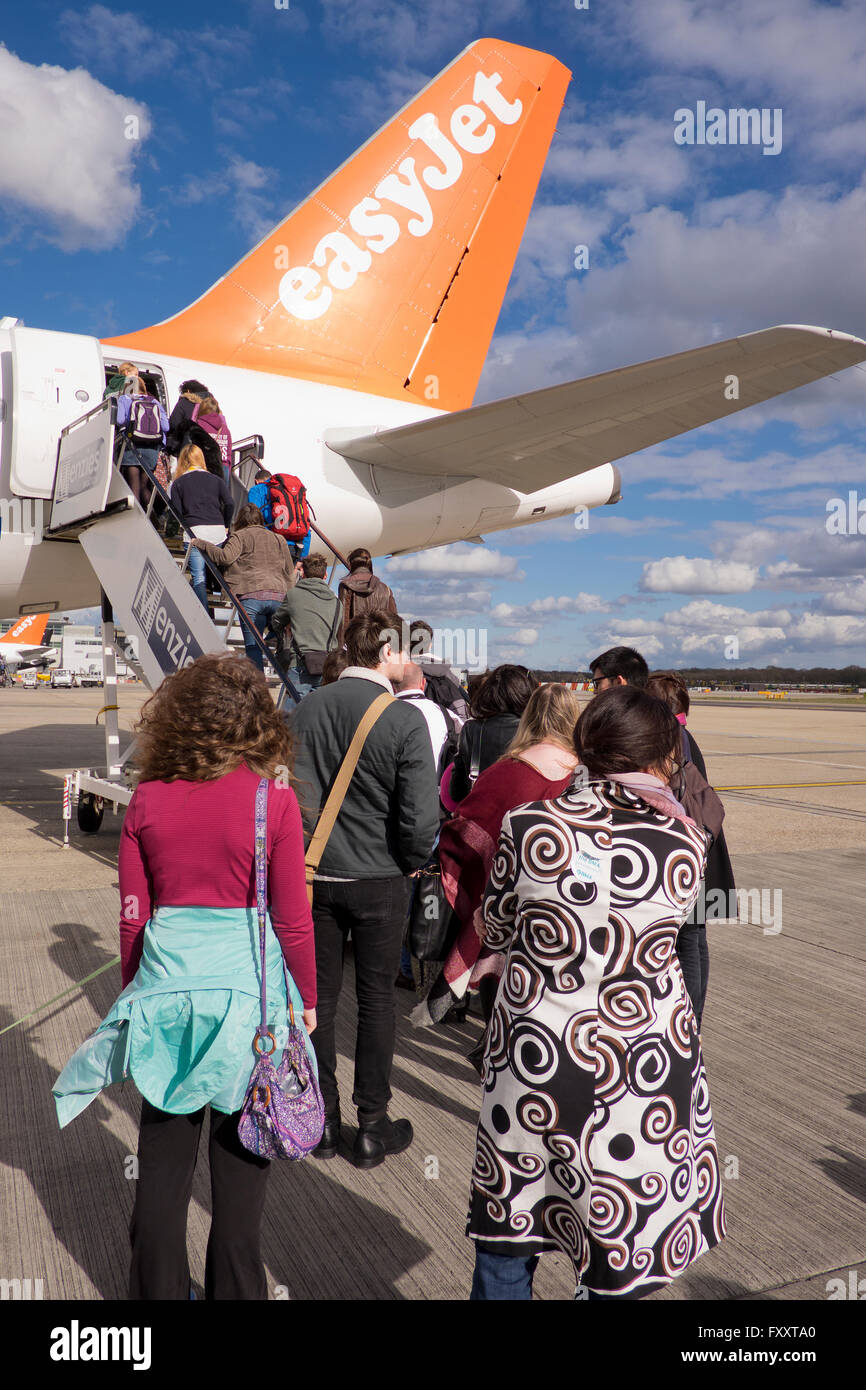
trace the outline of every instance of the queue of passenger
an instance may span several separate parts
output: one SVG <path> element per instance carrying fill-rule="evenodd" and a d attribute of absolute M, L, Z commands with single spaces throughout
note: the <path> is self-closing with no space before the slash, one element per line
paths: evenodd
<path fill-rule="evenodd" d="M 475 1243 L 474 1300 L 529 1299 L 539 1256 L 559 1250 L 573 1261 L 576 1286 L 589 1299 L 640 1297 L 668 1283 L 725 1236 L 724 1203 L 699 1036 L 709 973 L 702 888 L 733 888 L 720 805 L 687 722 L 689 693 L 675 672 L 650 673 L 639 652 L 613 647 L 590 664 L 597 697 L 584 709 L 563 685 L 539 683 L 526 667 L 503 665 L 475 680 L 470 695 L 434 653 L 429 623 L 403 621 L 366 548 L 354 549 L 336 595 L 326 581 L 327 557 L 312 552 L 303 484 L 262 470 L 236 515 L 224 467 L 229 425 L 203 383 L 187 381 L 169 422 L 122 363 L 118 415 L 131 457 L 122 464 L 141 502 L 161 446 L 180 445 L 171 501 L 190 540 L 192 588 L 207 608 L 205 555 L 243 604 L 245 656 L 206 656 L 168 678 L 143 708 L 139 730 L 140 779 L 123 826 L 120 859 L 122 994 L 96 1034 L 72 1058 L 53 1089 L 64 1124 L 124 1069 L 145 1097 L 139 1143 L 140 1172 L 132 1230 L 131 1298 L 189 1298 L 186 1215 L 203 1110 L 210 1105 L 214 1207 L 205 1278 L 208 1299 L 266 1297 L 259 1243 L 268 1161 L 239 1142 L 238 1127 L 252 1060 L 244 1040 L 256 1032 L 259 984 L 253 942 L 258 874 L 265 874 L 269 909 L 266 972 L 278 1056 L 295 1007 L 321 1095 L 323 1126 L 313 1157 L 373 1169 L 409 1148 L 414 1138 L 410 1119 L 389 1114 L 396 1038 L 395 979 L 422 994 L 412 1021 L 434 1027 L 479 999 L 486 1031 L 469 1056 L 484 1080 L 469 1193 L 469 1235 Z M 431 981 L 410 958 L 408 925 L 421 874 L 438 874 L 452 926 Z M 347 941 L 352 940 L 356 1005 L 352 1137 L 337 1080 L 337 1033 Z M 268 692 L 259 638 L 268 636 L 301 701 L 284 718 Z M 259 820 L 261 788 L 269 810 L 265 832 Z"/>
<path fill-rule="evenodd" d="M 54 1088 L 63 1124 L 117 1074 L 118 1047 L 142 1094 L 141 1169 L 133 1226 L 132 1298 L 188 1297 L 185 1213 L 203 1107 L 213 1108 L 214 1227 L 205 1279 L 208 1298 L 262 1298 L 264 1278 L 258 1247 L 267 1163 L 236 1141 L 249 1060 L 242 1039 L 255 1028 L 253 804 L 260 777 L 268 792 L 269 992 L 278 1000 L 273 1035 L 280 1048 L 290 997 L 303 1018 L 322 1096 L 324 1128 L 313 1156 L 374 1169 L 412 1145 L 412 1124 L 389 1113 L 395 1041 L 395 982 L 415 878 L 437 843 L 443 890 L 458 923 L 442 974 L 414 1014 L 430 1025 L 470 992 L 479 994 L 488 1026 L 475 1060 L 484 1081 L 470 1192 L 469 1234 L 477 1250 L 472 1299 L 527 1299 L 539 1255 L 557 1249 L 573 1260 L 577 1288 L 588 1298 L 640 1297 L 669 1282 L 724 1237 L 724 1208 L 699 1033 L 700 996 L 693 1007 L 684 984 L 678 933 L 695 905 L 720 823 L 711 797 L 683 773 L 687 749 L 674 673 L 661 673 L 648 694 L 643 658 L 629 649 L 611 649 L 591 665 L 598 696 L 580 713 L 575 695 L 558 684 L 539 686 L 525 668 L 498 667 L 477 684 L 459 750 L 469 786 L 449 815 L 440 802 L 441 726 L 424 708 L 424 667 L 411 659 L 408 625 L 394 611 L 372 609 L 353 619 L 323 662 L 322 678 L 285 720 L 277 713 L 256 657 L 206 656 L 167 679 L 141 712 L 141 778 L 123 825 L 120 864 L 124 992 L 98 1032 L 72 1058 Z M 343 613 L 335 594 L 328 610 L 318 574 L 302 578 L 316 605 L 306 610 L 250 587 L 290 579 L 288 550 L 247 503 L 221 549 L 226 568 L 262 624 L 280 608 L 299 648 Z M 347 939 L 352 938 L 357 1004 L 352 1101 L 358 1128 L 350 1138 L 337 1079 L 337 1031 Z M 717 820 L 715 835 L 690 814 L 685 803 Z"/>

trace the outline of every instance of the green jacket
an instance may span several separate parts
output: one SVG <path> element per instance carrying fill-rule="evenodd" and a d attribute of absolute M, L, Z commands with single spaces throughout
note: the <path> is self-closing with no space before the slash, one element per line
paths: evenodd
<path fill-rule="evenodd" d="M 299 580 L 293 589 L 288 592 L 284 600 L 271 619 L 271 629 L 279 634 L 281 648 L 302 654 L 308 651 L 330 651 L 337 647 L 342 607 L 339 599 L 322 578 L 305 578 Z"/>
<path fill-rule="evenodd" d="M 439 828 L 438 790 L 429 735 L 424 717 L 406 701 L 394 699 L 381 715 L 367 737 L 358 764 L 320 863 L 320 875 L 358 879 L 383 879 L 408 874 L 428 860 Z M 362 714 L 383 691 L 383 685 L 360 674 L 345 675 L 305 697 L 292 713 L 288 722 L 295 741 L 294 789 L 299 801 L 308 841 Z"/>

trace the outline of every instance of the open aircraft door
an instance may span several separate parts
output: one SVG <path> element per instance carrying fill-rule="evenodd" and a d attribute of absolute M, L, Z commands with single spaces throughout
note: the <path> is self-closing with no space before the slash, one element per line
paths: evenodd
<path fill-rule="evenodd" d="M 51 496 L 61 430 L 101 402 L 104 385 L 102 348 L 96 338 L 15 326 L 10 332 L 12 354 L 12 404 L 10 481 L 11 491 L 18 496 L 47 498 Z"/>

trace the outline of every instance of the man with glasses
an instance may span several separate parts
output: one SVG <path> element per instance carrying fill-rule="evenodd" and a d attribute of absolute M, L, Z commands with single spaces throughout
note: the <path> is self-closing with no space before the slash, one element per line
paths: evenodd
<path fill-rule="evenodd" d="M 590 668 L 595 694 L 618 685 L 630 685 L 640 689 L 645 687 L 649 678 L 649 671 L 645 659 L 635 650 L 627 647 L 619 646 L 606 651 L 590 663 Z"/>

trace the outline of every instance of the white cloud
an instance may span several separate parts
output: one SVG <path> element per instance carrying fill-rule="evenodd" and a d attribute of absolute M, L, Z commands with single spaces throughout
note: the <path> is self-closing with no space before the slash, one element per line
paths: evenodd
<path fill-rule="evenodd" d="M 490 615 L 493 620 L 509 626 L 516 626 L 528 619 L 550 618 L 554 619 L 564 615 L 573 614 L 578 615 L 611 611 L 611 603 L 594 594 L 581 592 L 575 595 L 551 596 L 533 600 L 526 604 L 517 606 L 503 602 L 494 606 Z"/>
<path fill-rule="evenodd" d="M 561 119 L 545 167 L 545 177 L 560 184 L 580 188 L 582 196 L 589 185 L 599 185 L 616 191 L 616 210 L 620 212 L 646 206 L 648 200 L 656 196 L 669 197 L 692 180 L 693 173 L 688 156 L 673 140 L 673 123 L 671 118 L 652 120 L 645 111 L 612 113 L 608 107 L 605 116 L 594 124 L 582 119 Z"/>
<path fill-rule="evenodd" d="M 866 613 L 866 579 L 856 579 L 844 585 L 840 588 L 831 590 L 824 595 L 821 606 L 826 610 L 845 614 Z"/>
<path fill-rule="evenodd" d="M 124 67 L 143 77 L 162 73 L 171 68 L 180 53 L 176 39 L 144 24 L 132 13 L 122 13 L 95 3 L 84 11 L 64 10 L 59 17 L 58 25 L 61 37 L 67 47 L 89 67 Z"/>
<path fill-rule="evenodd" d="M 735 668 L 737 664 L 843 665 L 849 662 L 866 643 L 866 616 L 826 614 L 809 609 L 796 613 L 785 607 L 754 611 L 701 599 L 665 613 L 659 618 L 634 620 L 616 632 L 598 629 L 594 635 L 608 645 L 620 643 L 636 647 L 647 659 L 674 664 L 710 664 Z M 820 650 L 826 655 L 816 664 L 815 653 Z"/>
<path fill-rule="evenodd" d="M 615 10 L 619 39 L 642 48 L 656 64 L 691 75 L 697 72 L 719 74 L 742 93 L 743 100 L 735 104 L 777 105 L 782 94 L 795 100 L 799 107 L 843 111 L 861 104 L 866 86 L 866 16 L 859 0 L 845 0 L 835 5 L 812 0 L 726 0 L 722 3 L 708 3 L 704 0 L 656 0 L 649 6 L 642 0 L 627 0 Z"/>
<path fill-rule="evenodd" d="M 537 629 L 529 627 L 521 628 L 513 635 L 516 645 L 524 647 L 534 645 L 538 640 L 539 634 Z"/>
<path fill-rule="evenodd" d="M 866 209 L 866 180 L 842 194 L 835 186 L 808 187 L 794 184 L 775 194 L 748 192 L 702 202 L 695 214 L 661 205 L 632 213 L 616 239 L 617 260 L 612 265 L 592 258 L 589 272 L 562 275 L 562 289 L 572 330 L 559 324 L 532 331 L 510 329 L 495 335 L 476 398 L 482 401 L 590 375 L 793 320 L 856 333 L 866 319 L 866 284 L 852 269 L 860 264 Z M 840 409 L 852 409 L 865 419 L 862 370 L 855 368 L 730 418 L 725 428 L 749 433 L 769 420 L 784 419 L 803 425 L 838 423 Z M 546 256 L 530 243 L 529 258 L 506 299 L 505 322 L 512 303 L 562 266 L 571 238 L 571 220 L 564 222 Z"/>
<path fill-rule="evenodd" d="M 530 17 L 529 0 L 439 0 L 433 5 L 408 5 L 399 0 L 365 0 L 361 5 L 354 0 L 322 0 L 323 19 L 322 31 L 326 39 L 334 43 L 349 44 L 374 54 L 380 61 L 384 55 L 403 61 L 442 52 L 451 57 L 478 35 L 498 31 L 511 20 Z"/>
<path fill-rule="evenodd" d="M 607 647 L 617 646 L 621 645 L 631 647 L 639 651 L 646 659 L 651 660 L 660 654 L 664 649 L 663 641 L 656 635 L 637 632 L 634 628 L 625 628 L 615 632 L 605 632 L 600 643 L 596 643 L 593 649 L 596 655 L 602 643 Z M 585 664 L 588 664 L 592 657 L 588 657 Z"/>
<path fill-rule="evenodd" d="M 639 586 L 641 590 L 654 593 L 724 593 L 747 592 L 754 588 L 758 575 L 757 567 L 737 562 L 680 556 L 666 557 L 645 564 Z"/>
<path fill-rule="evenodd" d="M 431 75 L 411 66 L 380 67 L 370 76 L 342 74 L 331 83 L 331 88 L 339 105 L 340 117 L 346 126 L 363 128 L 369 135 L 386 123 L 429 83 Z"/>
<path fill-rule="evenodd" d="M 835 188 L 786 187 L 778 196 L 755 198 L 749 194 L 724 199 L 717 216 L 711 199 L 698 220 L 677 209 L 658 206 L 632 216 L 622 244 L 623 259 L 613 267 L 597 269 L 567 288 L 575 327 L 591 325 L 589 347 L 600 367 L 638 360 L 791 320 L 791 286 L 797 284 L 796 321 L 854 331 L 866 312 L 866 290 L 851 274 L 862 253 L 862 229 L 866 215 L 866 180 L 854 188 L 840 196 Z M 629 343 L 625 357 L 621 342 Z"/>
<path fill-rule="evenodd" d="M 484 546 L 456 544 L 391 558 L 388 562 L 388 573 L 397 575 L 410 574 L 433 576 L 468 575 L 490 577 L 523 578 L 522 574 L 518 571 L 516 559 Z"/>
<path fill-rule="evenodd" d="M 170 34 L 144 23 L 135 14 L 113 10 L 99 3 L 82 10 L 65 9 L 59 17 L 58 28 L 65 46 L 89 68 L 103 68 L 115 73 L 122 68 L 132 78 L 149 77 L 164 79 L 169 74 L 180 80 L 192 77 L 197 86 L 212 89 L 222 87 L 249 48 L 251 36 L 246 29 L 236 26 L 209 27 L 203 23 L 187 30 L 172 26 Z"/>
<path fill-rule="evenodd" d="M 48 229 L 47 238 L 65 250 L 109 248 L 120 243 L 134 221 L 140 205 L 140 189 L 134 181 L 134 161 L 152 125 L 145 105 L 109 90 L 81 68 L 71 71 L 57 66 L 28 64 L 0 45 L 0 122 L 5 134 L 0 146 L 0 195 L 14 211 L 16 207 Z M 137 139 L 127 139 L 126 131 L 136 131 L 129 118 L 137 122 Z"/>
<path fill-rule="evenodd" d="M 271 231 L 280 218 L 271 189 L 278 183 L 277 171 L 235 154 L 230 156 L 224 170 L 206 175 L 190 175 L 174 194 L 177 201 L 195 204 L 218 199 L 228 204 L 235 222 L 250 239 L 251 243 L 258 242 Z"/>

